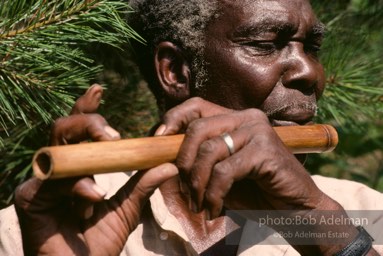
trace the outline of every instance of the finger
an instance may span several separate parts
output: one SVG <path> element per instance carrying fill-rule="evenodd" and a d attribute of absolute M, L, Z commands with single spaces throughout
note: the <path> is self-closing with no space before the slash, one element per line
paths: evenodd
<path fill-rule="evenodd" d="M 74 115 L 57 119 L 54 124 L 52 128 L 50 145 L 59 145 L 77 143 L 84 140 L 91 139 L 94 141 L 102 141 L 115 140 L 120 139 L 120 135 L 117 131 L 110 127 L 106 121 L 101 115 L 95 114 L 89 114 L 85 115 Z"/>
<path fill-rule="evenodd" d="M 86 177 L 74 183 L 72 190 L 71 188 L 71 193 L 74 197 L 74 205 L 75 211 L 79 217 L 86 220 L 93 216 L 94 208 L 94 202 L 98 202 L 103 200 L 107 192 L 95 183 L 93 178 Z"/>
<path fill-rule="evenodd" d="M 42 181 L 34 177 L 19 186 L 16 190 L 15 195 L 15 205 L 22 209 L 27 210 L 30 212 L 42 212 L 51 209 L 62 203 L 60 203 L 64 198 L 68 199 L 76 197 L 91 202 L 97 202 L 102 200 L 106 194 L 90 177 L 72 179 L 54 180 Z"/>
<path fill-rule="evenodd" d="M 202 205 L 205 195 L 205 191 L 209 181 L 212 170 L 215 164 L 223 160 L 230 155 L 223 140 L 221 137 L 215 137 L 202 143 L 198 151 L 195 163 L 192 167 L 188 178 L 190 187 L 192 188 L 191 194 L 192 200 L 195 204 L 192 210 L 198 212 L 202 209 Z"/>
<path fill-rule="evenodd" d="M 204 137 L 195 139 L 190 137 L 191 142 L 198 146 L 197 153 L 194 160 L 190 161 L 191 165 L 190 170 L 187 161 L 193 158 L 193 148 L 188 148 L 181 150 L 177 158 L 177 164 L 183 172 L 180 174 L 187 176 L 188 183 L 192 190 L 192 197 L 194 204 L 192 208 L 198 211 L 201 209 L 205 195 L 205 191 L 211 175 L 214 165 L 231 155 L 226 144 L 221 136 L 217 136 L 206 140 L 199 145 L 199 140 L 203 140 Z M 206 130 L 212 129 L 214 133 L 223 133 L 221 129 L 217 130 L 218 124 L 217 125 L 213 122 L 221 123 L 220 119 L 224 119 L 222 115 L 211 119 L 212 122 L 204 123 L 206 125 L 206 129 L 202 127 L 197 127 L 196 130 L 199 131 L 201 130 L 208 133 L 210 132 Z M 234 130 L 244 122 L 240 121 L 237 126 L 234 122 L 222 122 L 226 125 L 221 128 L 224 130 Z M 239 149 L 245 144 L 244 139 L 239 143 L 234 144 L 234 151 Z M 182 152 L 187 152 L 188 155 L 184 156 Z M 186 158 L 186 162 L 181 162 Z M 185 144 L 189 141 L 186 140 Z M 249 134 L 247 131 L 245 134 Z"/>
<path fill-rule="evenodd" d="M 70 194 L 74 194 L 73 195 L 93 202 L 97 202 L 102 200 L 105 196 L 106 195 L 106 191 L 101 188 L 101 187 L 97 185 L 93 179 L 89 177 L 84 177 L 74 182 L 73 186 L 71 186 L 71 189 Z"/>
<path fill-rule="evenodd" d="M 140 171 L 135 174 L 123 188 L 119 190 L 115 196 L 110 199 L 113 205 L 115 204 L 120 205 L 125 213 L 122 217 L 125 218 L 124 223 L 128 224 L 127 230 L 129 234 L 135 227 L 140 217 L 141 210 L 155 190 L 163 183 L 168 180 L 174 177 L 178 174 L 178 171 L 174 164 L 166 163 L 151 169 L 147 171 Z"/>
<path fill-rule="evenodd" d="M 234 182 L 242 179 L 248 175 L 253 169 L 252 162 L 251 160 L 247 158 L 250 150 L 246 149 L 242 149 L 242 150 L 228 158 L 216 164 L 213 169 L 209 182 L 206 188 L 205 195 L 205 199 L 204 204 L 207 209 L 208 215 L 212 219 L 213 219 L 219 216 L 222 210 L 224 199 L 230 190 L 234 183 Z"/>
<path fill-rule="evenodd" d="M 257 180 L 261 180 L 261 183 L 267 183 L 263 188 L 267 190 L 271 184 L 275 184 L 285 177 L 284 175 L 279 173 L 277 178 L 276 171 L 286 169 L 287 161 L 279 161 L 287 155 L 289 158 L 294 159 L 291 154 L 283 145 L 279 138 L 270 125 L 256 122 L 249 127 L 245 126 L 235 131 L 230 134 L 234 142 L 236 153 L 216 164 L 213 168 L 209 182 L 206 189 L 205 196 L 206 205 L 212 218 L 218 217 L 222 209 L 224 199 L 230 190 L 234 182 L 241 180 L 248 177 Z"/>
<path fill-rule="evenodd" d="M 273 133 L 273 131 L 269 124 L 263 123 L 265 122 L 253 121 L 228 134 L 232 139 L 234 143 L 234 154 L 229 157 L 222 157 L 222 161 L 217 162 L 214 166 L 210 167 L 212 170 L 205 192 L 205 205 L 208 209 L 208 215 L 212 218 L 218 217 L 222 209 L 224 198 L 230 190 L 234 182 L 242 179 L 246 177 L 257 167 L 258 159 L 264 159 L 261 157 L 259 158 L 259 152 L 264 148 L 261 142 L 263 141 L 270 142 L 268 138 L 265 141 L 266 133 L 257 131 L 264 131 L 269 128 Z M 223 139 L 220 136 L 216 143 L 222 148 L 221 154 L 229 155 L 229 150 Z M 202 168 L 202 164 L 198 163 L 201 167 Z"/>
<path fill-rule="evenodd" d="M 86 200 L 81 199 L 77 199 L 74 203 L 75 211 L 76 212 L 78 217 L 85 220 L 90 219 L 93 215 L 94 210 L 94 206 L 93 202 L 90 202 Z"/>
<path fill-rule="evenodd" d="M 218 217 L 221 212 L 223 205 L 223 201 L 235 181 L 242 179 L 252 170 L 252 146 L 247 146 L 251 140 L 251 132 L 247 126 L 246 126 L 227 134 L 232 138 L 234 145 L 234 154 L 230 156 L 230 153 L 222 137 L 218 137 L 216 141 L 216 151 L 220 151 L 221 157 L 221 161 L 217 161 L 211 168 L 211 175 L 205 190 L 205 200 L 204 204 L 207 208 L 207 216 L 212 219 Z M 198 168 L 203 168 L 202 160 L 201 163 L 197 163 L 200 167 Z M 229 157 L 224 157 L 225 155 Z"/>
<path fill-rule="evenodd" d="M 229 114 L 210 117 L 196 120 L 190 124 L 188 128 L 176 159 L 176 166 L 183 172 L 189 173 L 192 166 L 195 161 L 199 147 L 202 142 L 211 138 L 219 136 L 224 133 L 233 131 L 246 124 L 249 122 L 264 122 L 268 123 L 267 117 L 261 112 L 257 110 L 247 110 L 239 112 L 234 112 Z"/>
<path fill-rule="evenodd" d="M 75 114 L 86 113 L 95 113 L 97 110 L 100 104 L 103 92 L 103 88 L 98 84 L 94 84 L 87 90 L 85 94 L 80 97 L 76 102 L 70 113 L 71 115 Z"/>
<path fill-rule="evenodd" d="M 176 134 L 184 129 L 193 121 L 200 118 L 213 116 L 223 114 L 230 113 L 234 111 L 229 109 L 228 109 L 197 97 L 190 99 L 168 111 L 163 118 L 163 125 L 159 126 L 155 134 L 157 136 L 161 135 L 165 135 Z"/>

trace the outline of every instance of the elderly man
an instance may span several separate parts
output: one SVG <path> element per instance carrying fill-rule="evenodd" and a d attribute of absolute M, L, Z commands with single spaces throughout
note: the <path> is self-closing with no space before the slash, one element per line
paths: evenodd
<path fill-rule="evenodd" d="M 310 255 L 378 255 L 372 246 L 372 239 L 364 229 L 349 222 L 336 225 L 320 222 L 323 211 L 329 211 L 339 219 L 347 218 L 346 210 L 377 210 L 383 198 L 381 194 L 357 183 L 321 177 L 311 177 L 297 158 L 287 150 L 272 128 L 276 126 L 310 124 L 316 112 L 316 103 L 324 89 L 324 71 L 317 57 L 323 34 L 323 25 L 316 19 L 308 0 L 243 1 L 223 0 L 192 0 L 188 1 L 146 0 L 131 2 L 137 12 L 130 17 L 132 25 L 149 43 L 135 46 L 138 63 L 157 100 L 163 122 L 155 128 L 155 135 L 167 135 L 182 132 L 186 135 L 175 164 L 168 163 L 146 171 L 140 171 L 134 174 L 112 174 L 86 178 L 42 182 L 32 179 L 19 187 L 16 194 L 17 220 L 12 207 L 3 211 L 1 222 L 3 254 L 20 255 L 23 246 L 24 254 L 73 255 L 293 255 L 300 253 Z M 94 85 L 77 102 L 70 116 L 58 120 L 52 134 L 53 144 L 75 143 L 85 139 L 102 140 L 118 139 L 120 135 L 95 113 L 102 94 L 101 87 Z M 317 236 L 307 244 L 296 243 L 288 236 L 284 236 L 289 244 L 267 242 L 269 238 L 259 224 L 260 219 L 242 212 L 236 217 L 223 214 L 228 210 L 288 210 L 291 218 L 300 219 L 310 216 L 312 232 L 347 234 L 333 242 L 321 242 Z M 226 238 L 232 235 L 239 237 L 239 243 L 230 243 Z M 286 230 L 274 223 L 269 225 L 281 234 Z M 377 217 L 373 220 L 378 224 L 383 218 Z"/>

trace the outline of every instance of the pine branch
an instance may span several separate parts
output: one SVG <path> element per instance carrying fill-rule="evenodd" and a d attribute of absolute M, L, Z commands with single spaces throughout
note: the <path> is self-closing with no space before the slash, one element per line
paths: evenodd
<path fill-rule="evenodd" d="M 102 0 L 73 0 L 51 1 L 34 1 L 28 6 L 27 2 L 12 1 L 4 1 L 1 7 L 1 24 L 2 32 L 0 36 L 0 83 L 1 87 L 0 98 L 1 102 L 0 125 L 7 134 L 10 128 L 21 120 L 30 128 L 32 124 L 41 119 L 46 123 L 50 123 L 55 116 L 63 115 L 76 96 L 76 89 L 87 87 L 91 79 L 95 77 L 101 69 L 87 51 L 92 43 L 103 44 L 118 48 L 129 43 L 129 39 L 143 41 L 125 22 L 122 17 L 131 11 L 127 5 L 121 2 Z M 4 8 L 9 8 L 6 12 Z M 18 9 L 23 11 L 18 13 Z M 4 139 L 0 137 L 0 142 Z"/>
<path fill-rule="evenodd" d="M 359 125 L 362 123 L 370 122 L 382 116 L 383 102 L 381 95 L 383 95 L 383 87 L 382 76 L 383 64 L 382 57 L 371 45 L 374 29 L 378 29 L 379 24 L 371 25 L 377 16 L 381 16 L 381 12 L 373 13 L 367 12 L 371 15 L 365 16 L 362 20 L 361 15 L 365 10 L 363 9 L 356 12 L 350 6 L 342 12 L 337 13 L 332 17 L 326 17 L 327 32 L 324 44 L 322 48 L 323 54 L 321 59 L 325 66 L 327 77 L 327 86 L 322 100 L 320 103 L 319 120 L 323 122 L 330 122 L 335 119 L 336 124 L 344 130 L 352 131 L 353 130 L 365 131 L 370 126 Z M 378 9 L 383 11 L 382 5 L 378 6 L 373 5 Z"/>
<path fill-rule="evenodd" d="M 339 141 L 336 151 L 329 154 L 311 155 L 306 165 L 311 172 L 322 175 L 358 181 L 378 190 L 383 191 L 382 159 L 383 137 L 382 131 L 383 127 L 383 56 L 381 52 L 381 46 L 383 42 L 383 35 L 381 31 L 383 24 L 383 0 L 342 0 L 338 1 L 326 0 L 312 0 L 320 18 L 327 26 L 327 32 L 323 47 L 322 62 L 325 66 L 327 77 L 327 85 L 318 113 L 319 122 L 330 122 L 337 126 Z"/>
<path fill-rule="evenodd" d="M 67 113 L 77 97 L 82 94 L 92 81 L 97 80 L 104 68 L 95 49 L 110 49 L 116 56 L 123 55 L 131 40 L 136 40 L 143 43 L 143 39 L 132 30 L 124 20 L 131 10 L 126 1 L 106 0 L 1 0 L 0 5 L 0 183 L 0 205 L 9 204 L 14 187 L 31 175 L 30 160 L 34 151 L 47 144 L 51 121 Z M 113 59 L 112 55 L 107 56 Z"/>

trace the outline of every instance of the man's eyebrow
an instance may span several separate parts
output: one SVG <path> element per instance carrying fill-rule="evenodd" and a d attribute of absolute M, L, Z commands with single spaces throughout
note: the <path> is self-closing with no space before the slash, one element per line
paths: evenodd
<path fill-rule="evenodd" d="M 239 37 L 256 36 L 265 33 L 270 32 L 275 33 L 282 32 L 287 33 L 294 32 L 294 25 L 290 23 L 283 21 L 268 20 L 264 20 L 260 22 L 247 24 L 239 27 L 235 29 L 232 35 L 235 37 Z M 309 33 L 309 34 L 321 37 L 323 37 L 326 29 L 325 25 L 320 22 L 316 22 L 318 23 L 314 24 Z"/>
<path fill-rule="evenodd" d="M 294 29 L 292 24 L 280 21 L 270 20 L 264 20 L 260 22 L 246 24 L 242 26 L 237 27 L 233 32 L 233 36 L 237 37 L 256 36 L 261 34 L 264 33 L 270 32 L 277 33 L 281 31 L 287 32 L 292 31 Z"/>
<path fill-rule="evenodd" d="M 312 29 L 311 34 L 317 35 L 320 36 L 324 36 L 326 29 L 326 25 L 321 22 L 319 22 L 315 24 Z"/>

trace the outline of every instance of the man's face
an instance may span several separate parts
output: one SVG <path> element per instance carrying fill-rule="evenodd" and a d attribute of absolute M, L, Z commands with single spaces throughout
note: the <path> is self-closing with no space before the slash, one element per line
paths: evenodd
<path fill-rule="evenodd" d="M 259 108 L 267 114 L 274 125 L 283 125 L 304 124 L 310 121 L 315 114 L 317 100 L 324 90 L 324 73 L 322 65 L 318 61 L 317 53 L 320 47 L 323 31 L 322 27 L 315 16 L 308 1 L 304 0 L 246 0 L 242 1 L 226 0 L 221 0 L 223 7 L 220 17 L 212 22 L 207 29 L 205 55 L 209 77 L 203 97 L 218 104 L 235 109 Z"/>

